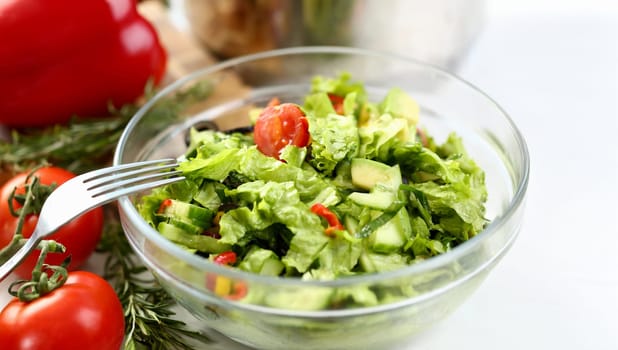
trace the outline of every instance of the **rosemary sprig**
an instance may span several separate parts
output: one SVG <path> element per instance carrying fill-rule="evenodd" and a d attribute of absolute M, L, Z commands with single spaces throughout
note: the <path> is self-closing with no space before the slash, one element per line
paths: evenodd
<path fill-rule="evenodd" d="M 0 163 L 5 170 L 18 171 L 37 165 L 43 160 L 76 173 L 82 173 L 101 166 L 112 152 L 124 128 L 137 109 L 138 105 L 130 104 L 118 109 L 110 108 L 110 116 L 105 118 L 87 119 L 75 118 L 67 125 L 57 125 L 42 129 L 12 130 L 11 137 L 11 142 L 0 143 Z"/>
<path fill-rule="evenodd" d="M 41 129 L 11 130 L 11 142 L 4 142 L 0 140 L 0 171 L 14 173 L 40 164 L 44 161 L 79 174 L 100 167 L 108 161 L 126 125 L 139 108 L 141 104 L 128 104 L 119 108 L 109 107 L 109 116 L 102 118 L 75 118 L 66 125 L 57 125 Z M 185 90 L 160 100 L 149 112 L 157 114 L 156 123 L 168 123 L 176 118 L 178 111 L 188 103 L 205 98 L 209 95 L 212 89 L 208 82 L 196 84 Z M 145 90 L 145 99 L 149 98 L 155 93 L 149 84 Z"/>
<path fill-rule="evenodd" d="M 205 334 L 195 331 L 188 330 L 184 322 L 173 318 L 174 312 L 170 309 L 174 301 L 139 262 L 129 245 L 127 240 L 117 219 L 115 211 L 108 210 L 108 222 L 100 244 L 100 249 L 108 253 L 104 268 L 104 277 L 110 281 L 114 287 L 125 311 L 125 339 L 124 349 L 130 350 L 135 349 L 194 349 L 186 340 L 189 338 L 206 343 L 210 341 Z"/>
<path fill-rule="evenodd" d="M 87 120 L 74 120 L 67 126 L 57 126 L 42 130 L 18 132 L 12 131 L 12 142 L 0 144 L 0 164 L 11 164 L 17 170 L 30 167 L 41 159 L 46 159 L 51 163 L 77 173 L 81 173 L 99 166 L 105 157 L 112 152 L 123 129 L 132 114 L 128 112 L 105 119 Z"/>

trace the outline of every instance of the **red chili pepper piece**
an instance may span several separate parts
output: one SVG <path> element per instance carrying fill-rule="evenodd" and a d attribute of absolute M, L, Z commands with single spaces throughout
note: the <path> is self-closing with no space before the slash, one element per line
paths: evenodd
<path fill-rule="evenodd" d="M 342 115 L 344 114 L 344 110 L 343 105 L 344 98 L 341 96 L 329 93 L 328 96 L 337 114 Z"/>
<path fill-rule="evenodd" d="M 157 33 L 151 24 L 138 13 L 135 0 L 27 0 L 13 1 L 0 1 L 0 96 L 0 123 L 12 126 L 43 126 L 67 122 L 75 115 L 82 117 L 108 116 L 108 105 L 110 101 L 117 107 L 134 101 L 143 94 L 147 81 L 151 78 L 156 85 L 165 73 L 166 53 L 159 41 Z"/>
<path fill-rule="evenodd" d="M 311 211 L 326 220 L 329 226 L 325 230 L 326 235 L 333 235 L 335 231 L 341 231 L 346 229 L 341 223 L 335 213 L 334 213 L 326 207 L 320 203 L 316 203 L 311 207 Z"/>
<path fill-rule="evenodd" d="M 172 202 L 172 200 L 170 199 L 166 199 L 162 201 L 159 207 L 157 212 L 160 213 L 164 212 L 167 207 L 171 206 Z"/>
<path fill-rule="evenodd" d="M 213 261 L 218 264 L 225 265 L 230 265 L 235 263 L 237 259 L 236 253 L 232 251 L 227 251 L 219 254 L 215 257 Z"/>
<path fill-rule="evenodd" d="M 234 281 L 224 276 L 212 274 L 206 274 L 206 287 L 218 295 L 231 300 L 239 300 L 246 296 L 249 287 L 242 281 Z M 216 264 L 225 265 L 230 265 L 235 263 L 237 259 L 235 252 L 231 251 L 227 251 L 219 254 L 213 260 Z"/>
<path fill-rule="evenodd" d="M 247 285 L 243 282 L 238 281 L 233 284 L 232 291 L 229 295 L 226 296 L 227 299 L 234 300 L 239 300 L 246 296 L 248 291 L 248 289 Z"/>

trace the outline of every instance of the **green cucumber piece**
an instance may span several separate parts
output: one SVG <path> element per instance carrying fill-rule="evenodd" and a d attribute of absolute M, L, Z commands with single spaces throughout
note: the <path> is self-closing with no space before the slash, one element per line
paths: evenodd
<path fill-rule="evenodd" d="M 173 242 L 191 249 L 195 249 L 202 252 L 209 253 L 220 253 L 226 251 L 231 250 L 231 245 L 221 243 L 216 239 L 212 237 L 203 235 L 196 235 L 189 233 L 178 227 L 164 222 L 158 224 L 157 229 L 163 236 Z"/>
<path fill-rule="evenodd" d="M 391 167 L 386 164 L 368 159 L 360 158 L 353 158 L 351 161 L 351 176 L 353 185 L 365 190 L 370 190 L 374 188 L 377 183 L 383 183 L 385 184 L 390 182 L 391 171 Z"/>
<path fill-rule="evenodd" d="M 163 208 L 162 212 L 158 213 L 159 216 L 170 218 L 188 223 L 202 228 L 206 228 L 210 226 L 214 215 L 214 211 L 192 204 L 177 200 L 171 199 L 171 203 Z"/>
<path fill-rule="evenodd" d="M 295 290 L 274 290 L 265 296 L 264 303 L 268 306 L 285 309 L 309 311 L 316 310 L 321 310 L 327 308 L 331 302 L 331 298 L 334 293 L 334 289 L 327 287 L 315 287 L 308 286 Z"/>
<path fill-rule="evenodd" d="M 359 205 L 375 209 L 385 210 L 391 206 L 395 199 L 395 194 L 391 192 L 383 191 L 378 191 L 369 193 L 359 192 L 352 192 L 347 198 Z"/>
<path fill-rule="evenodd" d="M 238 266 L 240 269 L 262 275 L 278 276 L 284 270 L 285 266 L 280 260 L 279 258 L 273 251 L 255 246 L 250 249 Z"/>
<path fill-rule="evenodd" d="M 201 234 L 204 230 L 204 228 L 200 227 L 188 222 L 178 219 L 174 217 L 168 217 L 156 214 L 156 216 L 159 220 L 159 222 L 163 222 L 167 223 L 177 227 L 190 234 L 197 235 Z"/>
<path fill-rule="evenodd" d="M 373 250 L 374 251 L 382 253 L 391 253 L 400 250 L 406 243 L 410 237 L 412 231 L 408 214 L 406 208 L 401 208 L 392 219 L 385 224 L 376 229 L 376 230 L 370 238 L 370 243 Z"/>

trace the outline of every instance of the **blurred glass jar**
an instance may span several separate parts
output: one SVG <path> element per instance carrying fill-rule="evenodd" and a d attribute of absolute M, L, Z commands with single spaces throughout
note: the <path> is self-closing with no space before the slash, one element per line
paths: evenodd
<path fill-rule="evenodd" d="M 186 20 L 188 27 L 205 47 L 221 58 L 228 58 L 283 47 L 317 45 L 351 46 L 384 51 L 407 56 L 446 68 L 453 68 L 482 28 L 485 16 L 485 0 L 331 0 L 171 0 L 171 7 L 177 18 Z"/>

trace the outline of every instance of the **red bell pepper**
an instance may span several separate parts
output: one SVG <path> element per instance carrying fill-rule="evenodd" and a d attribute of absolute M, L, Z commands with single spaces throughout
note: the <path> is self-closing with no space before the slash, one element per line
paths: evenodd
<path fill-rule="evenodd" d="M 165 72 L 166 54 L 152 25 L 138 13 L 135 0 L 0 0 L 0 124 L 19 127 L 28 126 L 42 126 L 67 122 L 73 116 L 104 116 L 111 101 L 116 106 L 135 101 L 142 94 L 149 78 L 158 83 Z"/>

